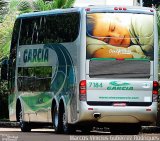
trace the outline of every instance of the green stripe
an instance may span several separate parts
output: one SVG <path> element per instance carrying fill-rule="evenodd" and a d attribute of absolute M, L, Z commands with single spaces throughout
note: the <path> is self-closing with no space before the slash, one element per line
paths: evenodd
<path fill-rule="evenodd" d="M 135 59 L 131 58 L 127 58 L 124 60 L 128 60 L 139 61 L 151 61 L 149 59 L 141 58 L 133 58 Z"/>
<path fill-rule="evenodd" d="M 141 58 L 124 58 L 124 60 L 128 60 L 139 61 L 151 61 L 149 59 Z M 97 61 L 110 60 L 116 60 L 116 58 L 91 58 L 90 60 L 92 61 L 97 60 Z M 118 58 L 117 57 L 117 59 L 118 59 Z"/>
<path fill-rule="evenodd" d="M 93 58 L 89 59 L 92 61 L 93 60 L 101 60 L 99 61 L 104 60 L 117 60 L 114 58 Z"/>

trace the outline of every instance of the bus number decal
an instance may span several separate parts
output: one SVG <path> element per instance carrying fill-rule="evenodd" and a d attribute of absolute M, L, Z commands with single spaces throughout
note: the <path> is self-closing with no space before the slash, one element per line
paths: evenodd
<path fill-rule="evenodd" d="M 103 86 L 103 84 L 99 82 L 89 82 L 88 84 L 90 88 L 102 88 Z"/>

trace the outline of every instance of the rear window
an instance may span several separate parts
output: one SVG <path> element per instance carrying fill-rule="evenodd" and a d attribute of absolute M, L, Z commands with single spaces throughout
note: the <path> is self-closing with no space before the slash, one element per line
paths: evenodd
<path fill-rule="evenodd" d="M 154 19 L 153 15 L 142 14 L 124 13 L 89 13 L 86 18 L 87 18 L 86 28 L 87 28 L 86 34 L 87 36 L 87 58 L 134 58 L 143 58 L 151 60 L 153 60 L 153 45 L 154 47 L 153 38 L 153 24 Z"/>
<path fill-rule="evenodd" d="M 115 60 L 94 60 L 94 59 L 89 61 L 89 74 L 90 78 L 147 78 L 149 79 L 151 75 L 150 72 L 150 61 L 144 60 L 123 60 L 119 61 Z M 102 68 L 104 69 L 99 69 Z"/>

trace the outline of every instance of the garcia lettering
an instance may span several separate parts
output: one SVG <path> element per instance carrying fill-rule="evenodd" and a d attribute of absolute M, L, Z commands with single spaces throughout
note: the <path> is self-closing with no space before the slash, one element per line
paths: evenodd
<path fill-rule="evenodd" d="M 111 86 L 107 87 L 107 90 L 133 90 L 133 87 L 114 87 Z"/>
<path fill-rule="evenodd" d="M 40 49 L 26 49 L 24 50 L 23 59 L 24 63 L 33 62 L 48 62 L 48 59 L 49 53 L 48 49 L 44 49 L 38 48 Z"/>

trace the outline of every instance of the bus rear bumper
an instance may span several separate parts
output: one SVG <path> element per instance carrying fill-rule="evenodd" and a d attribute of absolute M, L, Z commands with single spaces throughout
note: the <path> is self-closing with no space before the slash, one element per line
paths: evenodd
<path fill-rule="evenodd" d="M 80 122 L 91 121 L 95 122 L 104 123 L 152 123 L 156 122 L 157 112 L 157 103 L 155 102 L 153 102 L 151 106 L 127 106 L 123 107 L 117 106 L 90 106 L 85 102 L 80 102 L 79 123 Z"/>

